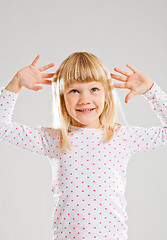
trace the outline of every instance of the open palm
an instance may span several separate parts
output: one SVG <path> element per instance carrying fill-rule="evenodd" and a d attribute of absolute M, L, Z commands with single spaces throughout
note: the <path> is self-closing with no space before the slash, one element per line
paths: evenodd
<path fill-rule="evenodd" d="M 42 89 L 42 86 L 38 86 L 35 84 L 40 84 L 51 85 L 52 83 L 52 81 L 47 79 L 48 78 L 52 78 L 54 75 L 54 73 L 44 73 L 42 72 L 54 66 L 54 63 L 51 63 L 47 65 L 43 66 L 39 68 L 36 67 L 36 64 L 40 57 L 40 55 L 37 55 L 37 56 L 34 60 L 30 66 L 25 67 L 17 72 L 17 74 L 16 74 L 20 81 L 20 85 L 25 87 L 31 90 L 37 91 Z"/>
<path fill-rule="evenodd" d="M 124 75 L 125 76 L 114 75 L 116 74 L 111 74 L 111 77 L 124 83 L 118 83 L 112 85 L 116 88 L 122 88 L 131 90 L 130 93 L 128 93 L 125 99 L 125 103 L 127 103 L 133 96 L 137 95 L 141 95 L 146 93 L 153 85 L 154 84 L 152 80 L 151 82 L 151 79 L 141 72 L 135 68 L 128 64 L 126 66 L 134 73 L 130 73 L 119 68 L 114 68 L 114 70 Z"/>

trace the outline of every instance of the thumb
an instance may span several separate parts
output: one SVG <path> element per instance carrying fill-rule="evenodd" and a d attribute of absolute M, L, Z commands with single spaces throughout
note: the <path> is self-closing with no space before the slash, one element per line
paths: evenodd
<path fill-rule="evenodd" d="M 131 90 L 130 93 L 128 93 L 125 99 L 125 103 L 129 103 L 128 102 L 132 97 L 136 95 L 134 92 L 134 91 Z"/>
<path fill-rule="evenodd" d="M 43 89 L 42 86 L 34 86 L 33 89 L 35 91 L 42 90 Z"/>

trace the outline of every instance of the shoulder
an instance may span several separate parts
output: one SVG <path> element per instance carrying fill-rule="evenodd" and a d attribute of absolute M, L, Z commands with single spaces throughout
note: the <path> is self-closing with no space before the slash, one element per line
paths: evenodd
<path fill-rule="evenodd" d="M 56 128 L 58 129 L 51 127 L 47 126 L 43 126 L 42 125 L 41 130 L 44 135 L 49 137 L 50 136 L 51 137 L 60 136 L 60 129 Z"/>

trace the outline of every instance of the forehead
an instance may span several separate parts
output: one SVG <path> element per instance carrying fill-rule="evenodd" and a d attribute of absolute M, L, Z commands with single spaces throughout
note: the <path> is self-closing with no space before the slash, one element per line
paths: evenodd
<path fill-rule="evenodd" d="M 100 86 L 98 87 L 102 86 L 100 87 L 104 86 L 99 82 L 95 81 L 90 81 L 92 82 L 84 82 L 80 83 L 82 82 L 76 82 L 71 84 L 66 88 L 77 87 L 84 87 L 82 86 L 91 87 L 93 85 Z"/>

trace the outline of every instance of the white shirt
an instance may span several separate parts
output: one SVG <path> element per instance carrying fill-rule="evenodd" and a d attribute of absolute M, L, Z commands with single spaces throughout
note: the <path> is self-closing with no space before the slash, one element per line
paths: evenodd
<path fill-rule="evenodd" d="M 0 94 L 0 137 L 4 142 L 8 142 L 26 150 L 46 156 L 51 164 L 52 170 L 52 188 L 54 202 L 53 221 L 53 239 L 64 240 L 66 239 L 71 240 L 127 240 L 128 227 L 126 224 L 127 217 L 126 208 L 127 203 L 124 195 L 125 191 L 126 181 L 127 166 L 130 159 L 136 153 L 156 150 L 167 146 L 167 96 L 154 81 L 153 87 L 146 93 L 142 95 L 149 103 L 151 107 L 161 121 L 161 126 L 147 128 L 135 126 L 123 126 L 119 132 L 115 126 L 114 138 L 107 143 L 103 141 L 103 129 L 82 128 L 74 126 L 70 126 L 69 138 L 72 145 L 72 151 L 68 150 L 63 155 L 59 148 L 60 132 L 59 128 L 53 132 L 51 128 L 43 127 L 39 126 L 35 128 L 16 123 L 11 120 L 18 93 L 9 92 L 2 87 Z"/>

